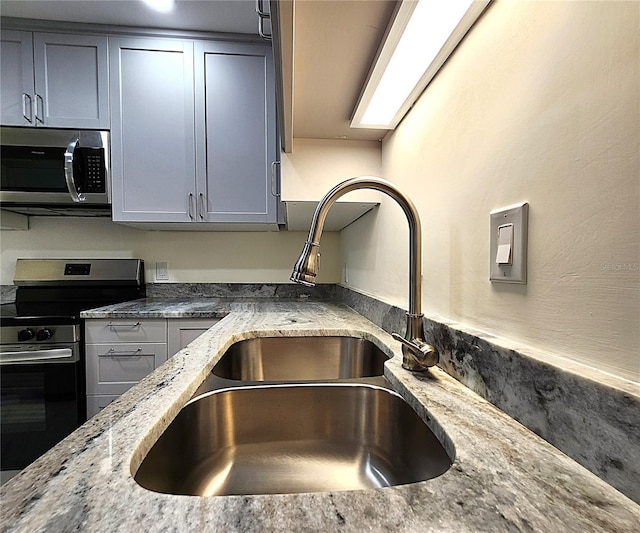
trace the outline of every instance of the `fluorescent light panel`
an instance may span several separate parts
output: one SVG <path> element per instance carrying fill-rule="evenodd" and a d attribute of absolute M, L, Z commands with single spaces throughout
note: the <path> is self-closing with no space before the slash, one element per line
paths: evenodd
<path fill-rule="evenodd" d="M 146 5 L 155 10 L 163 13 L 167 13 L 173 10 L 174 6 L 174 0 L 142 0 Z"/>
<path fill-rule="evenodd" d="M 393 129 L 399 122 L 485 8 L 490 1 L 456 0 L 404 0 L 397 13 L 354 114 L 351 127 L 386 129 Z"/>

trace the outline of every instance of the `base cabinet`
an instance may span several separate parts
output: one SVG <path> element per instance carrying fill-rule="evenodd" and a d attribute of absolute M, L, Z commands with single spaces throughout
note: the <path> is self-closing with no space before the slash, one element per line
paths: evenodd
<path fill-rule="evenodd" d="M 215 318 L 206 319 L 113 319 L 109 320 L 101 319 L 87 320 L 85 324 L 86 355 L 87 417 L 92 417 L 122 394 L 203 333 L 221 319 Z"/>
<path fill-rule="evenodd" d="M 97 414 L 111 403 L 117 399 L 120 395 L 87 395 L 87 419 L 91 418 Z"/>
<path fill-rule="evenodd" d="M 168 352 L 170 357 L 187 346 L 193 341 L 205 332 L 214 324 L 220 320 L 216 318 L 208 318 L 204 319 L 171 319 L 167 320 L 167 330 Z"/>

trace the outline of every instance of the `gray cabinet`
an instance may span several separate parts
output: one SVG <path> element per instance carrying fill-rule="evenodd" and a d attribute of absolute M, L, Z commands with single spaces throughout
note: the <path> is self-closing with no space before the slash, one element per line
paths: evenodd
<path fill-rule="evenodd" d="M 86 347 L 86 372 L 87 416 L 92 417 L 102 408 L 125 392 L 160 365 L 167 359 L 167 342 L 166 321 L 162 319 L 141 320 L 135 319 L 115 319 L 111 320 L 87 320 L 85 325 Z"/>
<path fill-rule="evenodd" d="M 0 119 L 3 125 L 88 129 L 109 129 L 108 70 L 107 38 L 98 36 L 39 33 L 20 31 L 2 31 L 1 66 L 2 72 L 0 89 L 1 103 Z"/>
<path fill-rule="evenodd" d="M 218 43 L 196 43 L 196 108 L 198 139 L 197 187 L 199 203 L 198 219 L 210 222 L 246 222 L 267 223 L 276 222 L 278 177 L 273 166 L 278 159 L 276 131 L 274 68 L 269 48 L 263 45 L 249 45 Z"/>
<path fill-rule="evenodd" d="M 87 415 L 89 419 L 167 360 L 178 352 L 220 320 L 214 318 L 160 319 L 90 319 L 85 322 L 86 370 Z"/>
<path fill-rule="evenodd" d="M 112 186 L 113 220 L 131 222 L 185 222 L 194 219 L 195 202 L 194 191 L 195 180 L 193 46 L 192 42 L 133 38 L 111 38 L 110 43 L 110 58 L 112 113 Z"/>
<path fill-rule="evenodd" d="M 277 223 L 279 177 L 271 165 L 278 159 L 275 112 L 275 86 L 271 56 L 268 46 L 259 44 L 215 43 L 137 38 L 112 38 L 110 42 L 110 60 L 112 111 L 112 176 L 114 221 L 130 223 L 180 223 L 186 226 L 210 223 Z"/>
<path fill-rule="evenodd" d="M 171 357 L 184 348 L 205 332 L 216 323 L 220 321 L 220 318 L 206 318 L 200 319 L 189 318 L 185 319 L 167 319 L 167 332 L 168 354 Z"/>
<path fill-rule="evenodd" d="M 1 69 L 0 84 L 0 120 L 3 125 L 14 125 L 18 126 L 33 125 L 34 119 L 34 89 L 33 53 L 32 32 L 10 31 L 2 31 L 1 36 L 1 44 L 0 48 L 1 60 L 0 65 Z"/>

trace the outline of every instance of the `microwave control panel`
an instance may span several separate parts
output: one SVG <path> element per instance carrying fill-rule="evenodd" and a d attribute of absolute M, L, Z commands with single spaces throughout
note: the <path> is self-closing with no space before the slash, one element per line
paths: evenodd
<path fill-rule="evenodd" d="M 82 168 L 78 174 L 83 176 L 82 184 L 78 184 L 79 192 L 94 193 L 104 193 L 106 190 L 106 168 L 104 160 L 104 151 L 101 149 L 81 147 L 77 149 L 78 155 L 77 162 Z"/>

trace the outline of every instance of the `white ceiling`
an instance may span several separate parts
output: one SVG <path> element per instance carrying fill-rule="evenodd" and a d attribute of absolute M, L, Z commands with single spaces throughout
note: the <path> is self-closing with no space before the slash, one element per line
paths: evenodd
<path fill-rule="evenodd" d="M 351 129 L 348 123 L 393 11 L 396 0 L 295 0 L 294 43 L 294 58 L 293 133 L 295 137 L 334 139 L 378 140 L 385 134 L 384 130 Z M 10 17 L 184 30 L 257 34 L 257 16 L 255 12 L 255 0 L 177 0 L 174 10 L 168 14 L 154 12 L 138 0 L 0 0 L 0 15 Z"/>

